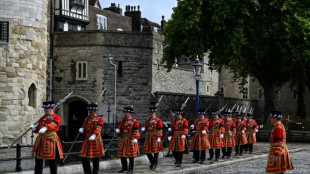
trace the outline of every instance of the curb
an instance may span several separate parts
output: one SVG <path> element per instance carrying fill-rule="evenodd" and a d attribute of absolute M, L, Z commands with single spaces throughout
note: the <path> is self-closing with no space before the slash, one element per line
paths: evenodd
<path fill-rule="evenodd" d="M 57 171 L 57 173 L 61 174 L 76 173 L 81 173 L 85 172 L 83 170 L 82 164 L 73 164 L 75 165 L 62 166 L 58 166 Z M 117 159 L 113 160 L 101 161 L 99 167 L 100 165 L 99 170 L 101 171 L 114 169 L 121 168 L 121 164 L 120 159 Z M 135 157 L 135 165 L 138 164 L 148 164 L 149 162 L 149 161 L 146 155 L 141 155 L 143 156 Z M 34 170 L 27 170 L 29 171 L 15 172 L 9 174 L 33 174 L 34 172 Z M 48 167 L 43 169 L 43 174 L 49 174 L 50 172 L 49 168 Z M 164 153 L 165 152 L 160 152 L 159 155 L 159 157 L 163 157 Z M 91 166 L 92 168 L 92 164 L 90 159 Z"/>
<path fill-rule="evenodd" d="M 209 169 L 212 169 L 229 165 L 241 162 L 255 160 L 261 158 L 266 158 L 267 160 L 268 154 L 264 154 L 262 155 L 258 155 L 251 157 L 244 158 L 242 159 L 238 159 L 231 161 L 229 161 L 221 162 L 217 164 L 203 165 L 199 167 L 188 167 L 183 169 L 167 172 L 164 173 L 171 174 L 186 174 L 197 173 L 202 172 Z M 305 148 L 299 148 L 295 149 L 289 150 L 290 153 L 294 152 L 298 152 L 307 149 Z"/>

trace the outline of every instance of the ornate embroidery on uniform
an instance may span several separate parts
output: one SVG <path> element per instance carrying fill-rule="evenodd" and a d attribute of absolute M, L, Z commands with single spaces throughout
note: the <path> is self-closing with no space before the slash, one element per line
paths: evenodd
<path fill-rule="evenodd" d="M 216 120 L 216 122 L 221 123 L 221 120 Z"/>
<path fill-rule="evenodd" d="M 127 123 L 129 124 L 133 124 L 135 122 L 133 121 L 128 121 Z"/>
<path fill-rule="evenodd" d="M 157 123 L 157 120 L 151 120 L 150 123 Z"/>
<path fill-rule="evenodd" d="M 225 123 L 228 125 L 229 125 L 232 123 L 230 122 Z"/>
<path fill-rule="evenodd" d="M 207 123 L 204 121 L 200 121 L 200 123 Z"/>
<path fill-rule="evenodd" d="M 94 118 L 91 120 L 97 122 L 99 119 L 100 118 Z"/>
<path fill-rule="evenodd" d="M 177 123 L 183 123 L 183 120 L 178 120 Z"/>
<path fill-rule="evenodd" d="M 52 116 L 48 116 L 47 119 L 50 120 L 54 120 L 54 117 Z"/>

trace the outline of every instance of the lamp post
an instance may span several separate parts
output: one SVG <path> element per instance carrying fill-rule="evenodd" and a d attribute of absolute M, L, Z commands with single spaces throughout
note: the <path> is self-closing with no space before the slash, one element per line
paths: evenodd
<path fill-rule="evenodd" d="M 110 64 L 114 66 L 115 72 L 115 109 L 114 107 L 115 111 L 115 119 L 113 119 L 113 122 L 116 123 L 117 119 L 116 108 L 116 83 L 117 75 L 116 68 L 116 64 L 113 63 L 113 56 L 111 55 L 109 55 Z M 115 124 L 113 125 L 115 126 Z"/>
<path fill-rule="evenodd" d="M 198 119 L 199 115 L 198 113 L 199 109 L 199 81 L 201 78 L 201 73 L 202 65 L 198 57 L 198 55 L 197 55 L 196 59 L 192 65 L 193 67 L 194 73 L 194 77 L 196 80 L 196 116 Z"/>

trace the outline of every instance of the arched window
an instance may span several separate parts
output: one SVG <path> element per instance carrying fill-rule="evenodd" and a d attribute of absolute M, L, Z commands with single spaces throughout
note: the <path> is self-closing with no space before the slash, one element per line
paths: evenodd
<path fill-rule="evenodd" d="M 87 70 L 88 65 L 87 61 L 78 61 L 76 67 L 77 71 L 76 72 L 76 80 L 87 80 L 87 75 L 88 77 Z"/>
<path fill-rule="evenodd" d="M 30 86 L 28 92 L 29 106 L 31 106 L 35 108 L 36 108 L 36 97 L 37 93 L 36 95 L 37 91 L 36 86 L 34 84 L 30 84 L 32 85 Z"/>

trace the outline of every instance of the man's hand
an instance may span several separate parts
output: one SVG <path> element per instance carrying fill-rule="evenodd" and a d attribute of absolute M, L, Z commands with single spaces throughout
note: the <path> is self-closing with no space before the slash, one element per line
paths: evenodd
<path fill-rule="evenodd" d="M 145 127 L 143 127 L 142 126 L 141 131 L 145 131 Z"/>
<path fill-rule="evenodd" d="M 79 133 L 83 133 L 84 132 L 84 128 L 79 128 Z"/>
<path fill-rule="evenodd" d="M 223 138 L 225 136 L 222 134 L 220 134 L 220 138 Z"/>
<path fill-rule="evenodd" d="M 138 142 L 137 139 L 133 139 L 133 143 L 137 143 Z"/>
<path fill-rule="evenodd" d="M 45 127 L 44 127 L 40 129 L 38 133 L 41 134 L 46 133 L 44 132 L 48 129 Z"/>
<path fill-rule="evenodd" d="M 93 135 L 89 137 L 90 142 L 91 141 L 95 140 L 96 135 L 94 133 Z"/>
<path fill-rule="evenodd" d="M 117 133 L 121 132 L 120 131 L 118 128 L 114 131 Z"/>
<path fill-rule="evenodd" d="M 207 133 L 205 129 L 204 131 L 203 129 L 202 134 L 206 134 Z"/>
<path fill-rule="evenodd" d="M 32 131 L 35 131 L 36 130 L 36 126 L 34 125 L 30 125 L 30 129 L 31 127 Z"/>
<path fill-rule="evenodd" d="M 184 139 L 187 137 L 184 135 L 183 134 L 181 138 Z"/>
<path fill-rule="evenodd" d="M 157 138 L 157 142 L 160 143 L 161 141 L 161 139 L 159 138 Z"/>

